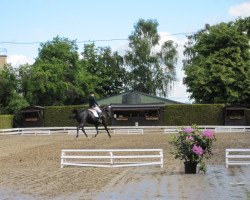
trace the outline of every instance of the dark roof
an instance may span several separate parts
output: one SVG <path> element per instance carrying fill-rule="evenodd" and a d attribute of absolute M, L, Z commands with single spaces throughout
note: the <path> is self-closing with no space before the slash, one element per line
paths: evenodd
<path fill-rule="evenodd" d="M 165 107 L 165 103 L 153 103 L 149 104 L 112 104 L 110 105 L 112 110 L 124 110 L 122 109 L 129 110 L 146 110 L 144 109 L 149 110 L 159 108 L 163 108 Z"/>
<path fill-rule="evenodd" d="M 151 104 L 154 103 L 174 104 L 183 104 L 185 103 L 175 101 L 168 99 L 160 97 L 154 95 L 150 95 L 142 92 L 134 91 L 128 91 L 120 94 L 114 95 L 97 100 L 98 103 L 101 104 L 109 105 L 110 104 L 121 104 L 122 102 L 122 96 L 123 96 L 130 93 L 135 93 L 140 95 L 142 102 L 142 104 L 145 103 Z"/>
<path fill-rule="evenodd" d="M 24 108 L 20 111 L 23 112 L 28 112 L 39 111 L 44 109 L 44 107 L 40 106 L 29 106 Z"/>

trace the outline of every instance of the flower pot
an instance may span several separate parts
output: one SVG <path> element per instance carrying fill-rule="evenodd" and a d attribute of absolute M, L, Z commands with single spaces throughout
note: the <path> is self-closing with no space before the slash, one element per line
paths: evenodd
<path fill-rule="evenodd" d="M 196 174 L 197 162 L 189 162 L 188 161 L 184 162 L 185 175 L 186 174 Z"/>

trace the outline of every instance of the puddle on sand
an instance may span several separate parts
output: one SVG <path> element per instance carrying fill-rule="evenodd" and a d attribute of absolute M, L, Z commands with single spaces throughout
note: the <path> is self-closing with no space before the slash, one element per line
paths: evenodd
<path fill-rule="evenodd" d="M 173 173 L 175 174 L 167 173 L 157 173 L 159 169 L 157 168 L 134 168 L 120 180 L 117 180 L 106 188 L 105 187 L 103 192 L 97 193 L 85 193 L 82 191 L 67 196 L 60 196 L 53 198 L 46 198 L 53 200 L 75 200 L 83 199 L 100 200 L 128 200 L 126 199 L 134 200 L 138 199 L 151 200 L 151 199 L 158 200 L 193 199 L 212 199 L 228 199 L 232 200 L 237 199 L 250 199 L 250 167 L 231 167 L 227 169 L 225 166 L 208 166 L 207 174 L 199 174 L 191 175 L 193 174 Z M 0 199 L 9 200 L 38 200 L 45 199 L 41 197 L 23 194 L 20 191 L 8 188 L 0 187 Z M 150 174 L 146 172 L 150 170 Z"/>
<path fill-rule="evenodd" d="M 0 199 L 3 200 L 10 200 L 8 199 L 15 200 L 41 200 L 41 198 L 32 196 L 32 195 L 23 194 L 16 190 L 4 187 L 0 187 Z"/>
<path fill-rule="evenodd" d="M 108 199 L 111 200 L 116 199 L 123 200 L 132 199 L 130 200 L 141 199 L 150 199 L 163 200 L 172 199 L 170 200 L 179 199 L 204 199 L 205 196 L 208 199 L 230 199 L 248 199 L 250 191 L 250 167 L 233 167 L 228 169 L 224 166 L 208 166 L 207 174 L 170 174 L 152 174 L 142 173 L 141 169 L 134 169 L 134 179 L 130 182 L 126 184 L 117 184 L 113 187 L 111 187 L 107 190 L 96 195 L 93 199 L 98 200 Z"/>

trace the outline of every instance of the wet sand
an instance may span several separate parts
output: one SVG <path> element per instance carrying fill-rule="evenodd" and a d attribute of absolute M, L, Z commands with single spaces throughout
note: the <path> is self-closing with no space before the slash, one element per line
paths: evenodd
<path fill-rule="evenodd" d="M 41 199 L 149 199 L 219 199 L 250 199 L 250 167 L 230 167 L 228 170 L 225 166 L 225 148 L 250 148 L 250 133 L 238 133 L 216 134 L 217 140 L 213 148 L 214 156 L 206 162 L 208 165 L 208 170 L 207 174 L 203 174 L 189 175 L 183 174 L 183 162 L 174 159 L 170 152 L 172 147 L 169 143 L 170 135 L 152 131 L 147 132 L 143 135 L 112 135 L 111 139 L 104 133 L 101 132 L 97 138 L 90 138 L 88 139 L 81 135 L 77 140 L 71 135 L 62 134 L 43 136 L 0 136 L 0 199 L 24 199 L 28 200 Z M 70 167 L 60 168 L 60 159 L 61 149 L 70 149 L 125 148 L 162 148 L 164 152 L 164 168 L 156 167 L 105 168 L 77 167 Z"/>

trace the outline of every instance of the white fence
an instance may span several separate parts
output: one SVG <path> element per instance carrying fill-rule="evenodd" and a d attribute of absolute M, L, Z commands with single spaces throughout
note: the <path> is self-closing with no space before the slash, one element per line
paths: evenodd
<path fill-rule="evenodd" d="M 242 132 L 240 133 L 246 132 L 250 132 L 250 126 L 197 126 L 200 130 L 210 129 L 215 131 L 215 133 L 233 133 Z M 183 128 L 180 126 L 171 126 L 164 128 L 163 134 L 164 133 L 177 133 L 180 128 Z"/>
<path fill-rule="evenodd" d="M 239 132 L 246 132 L 250 131 L 250 128 L 247 128 L 243 126 L 232 126 L 234 127 L 230 126 L 226 126 L 222 127 L 216 127 L 215 129 L 215 133 L 224 133 Z"/>
<path fill-rule="evenodd" d="M 168 127 L 166 128 L 165 128 L 163 132 L 164 134 L 169 133 L 178 133 L 178 127 Z"/>
<path fill-rule="evenodd" d="M 27 135 L 29 131 L 31 132 L 28 134 L 32 134 L 32 132 L 37 132 L 38 134 L 33 133 L 33 135 L 49 134 L 50 130 L 50 134 L 57 133 L 76 134 L 76 127 L 34 127 L 30 128 L 18 128 L 4 129 L 0 129 L 0 135 L 18 135 L 16 134 L 22 135 L 22 131 L 27 133 Z M 181 126 L 128 126 L 111 126 L 107 128 L 114 131 L 114 134 L 144 134 L 145 130 L 147 130 L 152 131 L 152 130 L 165 133 L 177 133 Z M 242 132 L 250 132 L 250 126 L 199 126 L 197 127 L 203 130 L 206 129 L 211 129 L 218 133 Z M 95 133 L 95 127 L 85 127 L 86 133 L 93 134 Z M 79 133 L 82 134 L 81 130 Z"/>
<path fill-rule="evenodd" d="M 96 167 L 125 167 L 142 166 L 159 165 L 163 167 L 163 149 L 88 149 L 84 150 L 80 149 L 63 149 L 61 152 L 61 169 L 65 166 L 73 166 Z"/>
<path fill-rule="evenodd" d="M 143 134 L 144 132 L 144 130 L 142 129 L 114 129 L 113 132 L 115 134 Z"/>
<path fill-rule="evenodd" d="M 87 129 L 85 130 L 86 134 L 95 134 L 98 132 L 94 129 Z M 77 130 L 76 129 L 74 130 L 68 130 L 68 135 L 76 135 L 77 134 Z M 80 128 L 79 131 L 79 135 L 84 135 L 84 134 Z M 100 130 L 99 131 L 100 133 Z"/>
<path fill-rule="evenodd" d="M 226 167 L 228 168 L 229 165 L 250 165 L 250 149 L 226 149 Z"/>
<path fill-rule="evenodd" d="M 19 133 L 21 133 L 21 135 L 50 135 L 51 134 L 50 130 L 23 130 Z"/>

